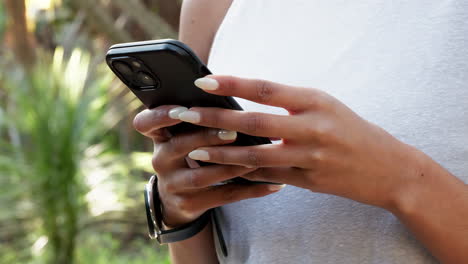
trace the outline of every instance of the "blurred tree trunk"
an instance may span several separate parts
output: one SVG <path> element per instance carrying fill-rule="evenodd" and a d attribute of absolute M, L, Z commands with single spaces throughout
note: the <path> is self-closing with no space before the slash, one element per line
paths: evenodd
<path fill-rule="evenodd" d="M 25 4 L 24 0 L 5 0 L 5 4 L 7 16 L 7 25 L 6 40 L 7 44 L 13 51 L 15 58 L 23 65 L 27 68 L 29 68 L 34 64 L 35 58 L 35 51 L 33 42 L 33 38 L 31 34 L 27 29 L 26 22 Z"/>
<path fill-rule="evenodd" d="M 3 40 L 5 36 L 6 24 L 6 17 L 5 10 L 3 2 L 0 2 L 0 42 L 3 43 Z"/>
<path fill-rule="evenodd" d="M 151 38 L 174 38 L 176 35 L 176 31 L 164 20 L 156 14 L 151 12 L 141 1 L 137 0 L 113 0 L 112 3 L 119 7 L 122 12 L 126 13 L 140 25 Z"/>
<path fill-rule="evenodd" d="M 121 28 L 117 26 L 112 16 L 106 8 L 102 8 L 100 1 L 88 0 L 80 0 L 78 1 L 70 1 L 71 7 L 76 10 L 83 10 L 86 15 L 85 22 L 89 28 L 91 28 L 101 33 L 104 33 L 111 41 L 115 43 L 124 42 L 128 42 L 133 41 L 132 36 L 127 32 Z"/>
<path fill-rule="evenodd" d="M 178 32 L 181 6 L 181 2 L 180 1 L 172 0 L 155 0 L 156 7 L 158 8 L 159 15 L 171 26 L 174 31 Z"/>

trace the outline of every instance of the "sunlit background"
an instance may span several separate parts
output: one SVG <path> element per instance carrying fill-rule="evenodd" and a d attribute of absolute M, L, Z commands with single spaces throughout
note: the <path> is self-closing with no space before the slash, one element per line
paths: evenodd
<path fill-rule="evenodd" d="M 144 185 L 152 171 L 150 163 L 152 144 L 134 131 L 131 124 L 133 116 L 142 106 L 109 71 L 103 60 L 109 46 L 116 43 L 162 38 L 176 38 L 181 1 L 171 0 L 6 0 L 0 2 L 0 251 L 0 264 L 19 263 L 168 263 L 167 248 L 158 246 L 148 238 L 142 195 Z"/>

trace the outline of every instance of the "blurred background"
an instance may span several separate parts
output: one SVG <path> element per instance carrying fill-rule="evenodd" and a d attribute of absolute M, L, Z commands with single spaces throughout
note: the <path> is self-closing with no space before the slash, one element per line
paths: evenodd
<path fill-rule="evenodd" d="M 140 104 L 112 74 L 104 63 L 104 56 L 109 46 L 115 43 L 163 38 L 175 38 L 177 34 L 181 1 L 175 0 L 1 0 L 0 5 L 0 263 L 57 263 L 61 264 L 102 263 L 169 263 L 166 247 L 160 247 L 148 239 L 142 191 L 152 170 L 150 166 L 152 143 L 135 132 L 132 127 L 132 118 L 141 108 Z"/>

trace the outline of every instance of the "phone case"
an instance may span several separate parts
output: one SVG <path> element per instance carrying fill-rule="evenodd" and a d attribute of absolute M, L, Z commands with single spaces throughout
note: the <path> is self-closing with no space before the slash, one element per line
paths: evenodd
<path fill-rule="evenodd" d="M 189 108 L 194 106 L 207 107 L 216 107 L 239 110 L 243 110 L 232 97 L 213 95 L 205 92 L 194 85 L 194 81 L 211 73 L 206 66 L 202 63 L 191 49 L 180 41 L 168 39 L 163 40 L 148 41 L 118 44 L 111 47 L 108 52 L 106 58 L 107 63 L 110 68 L 128 87 L 143 103 L 149 109 L 162 105 L 166 105 L 171 104 L 184 106 Z M 128 82 L 122 74 L 114 68 L 113 61 L 124 60 L 129 57 L 135 59 L 143 63 L 146 67 L 159 81 L 159 86 L 153 89 L 143 90 L 139 89 Z M 238 139 L 230 145 L 244 146 L 249 145 L 267 144 L 272 142 L 267 138 L 254 136 L 238 133 Z M 184 133 L 201 128 L 192 124 L 183 122 L 167 129 L 173 134 Z M 209 163 L 199 162 L 202 165 L 209 165 Z M 242 182 L 247 181 L 242 178 Z"/>

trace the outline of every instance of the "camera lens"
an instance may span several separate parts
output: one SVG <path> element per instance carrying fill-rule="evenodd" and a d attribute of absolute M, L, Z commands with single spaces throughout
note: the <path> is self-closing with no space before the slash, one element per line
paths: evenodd
<path fill-rule="evenodd" d="M 148 74 L 144 72 L 138 72 L 137 77 L 138 82 L 145 86 L 156 86 L 157 83 L 155 79 Z"/>
<path fill-rule="evenodd" d="M 133 73 L 132 69 L 131 68 L 127 63 L 119 61 L 113 63 L 114 68 L 120 73 L 124 75 L 129 75 Z"/>

